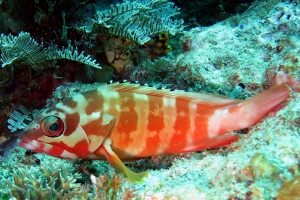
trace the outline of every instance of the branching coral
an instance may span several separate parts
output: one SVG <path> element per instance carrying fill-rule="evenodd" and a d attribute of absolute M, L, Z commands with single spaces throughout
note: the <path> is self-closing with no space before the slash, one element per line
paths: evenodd
<path fill-rule="evenodd" d="M 94 188 L 94 193 L 97 199 L 106 200 L 112 200 L 123 199 L 123 200 L 127 199 L 131 199 L 137 195 L 134 194 L 135 190 L 130 189 L 129 185 L 128 187 L 129 179 L 124 178 L 120 175 L 113 174 L 111 175 L 100 175 L 97 179 L 96 177 L 92 175 L 91 178 Z"/>
<path fill-rule="evenodd" d="M 135 191 L 131 186 L 129 180 L 119 175 L 114 174 L 108 175 L 100 175 L 99 177 L 91 176 L 92 185 L 84 185 L 76 182 L 81 182 L 82 178 L 80 174 L 76 173 L 71 163 L 59 162 L 59 164 L 53 163 L 47 165 L 46 162 L 41 167 L 41 169 L 33 168 L 25 168 L 21 167 L 17 169 L 13 170 L 11 177 L 5 177 L 1 176 L 0 187 L 0 199 L 12 197 L 17 200 L 28 199 L 54 200 L 55 199 L 93 199 L 112 200 L 131 199 L 136 196 Z"/>
<path fill-rule="evenodd" d="M 17 199 L 45 199 L 43 200 L 52 199 L 70 199 L 71 197 L 84 196 L 88 197 L 88 193 L 81 191 L 81 184 L 76 183 L 76 180 L 82 177 L 77 173 L 72 173 L 72 166 L 65 164 L 63 164 L 56 166 L 53 164 L 49 166 L 43 165 L 42 168 L 42 173 L 38 172 L 39 171 L 34 172 L 28 169 L 24 168 L 19 168 L 15 170 L 12 175 L 11 179 L 3 179 L 7 186 L 3 185 L 0 190 L 2 194 Z"/>

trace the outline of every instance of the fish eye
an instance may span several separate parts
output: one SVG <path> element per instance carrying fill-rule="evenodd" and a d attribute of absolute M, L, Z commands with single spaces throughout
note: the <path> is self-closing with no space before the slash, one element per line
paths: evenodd
<path fill-rule="evenodd" d="M 57 137 L 61 135 L 63 133 L 64 129 L 64 124 L 62 120 L 58 117 L 54 116 L 48 116 L 42 120 L 41 127 L 41 131 L 42 129 L 43 134 L 49 137 Z"/>

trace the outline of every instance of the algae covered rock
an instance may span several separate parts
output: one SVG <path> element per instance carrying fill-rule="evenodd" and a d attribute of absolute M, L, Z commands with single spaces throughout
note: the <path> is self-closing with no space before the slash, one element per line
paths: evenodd
<path fill-rule="evenodd" d="M 287 200 L 285 199 L 292 200 L 296 200 L 300 199 L 300 175 L 295 177 L 290 181 L 286 182 L 282 184 L 281 188 L 279 189 L 278 196 L 277 195 L 276 200 Z"/>

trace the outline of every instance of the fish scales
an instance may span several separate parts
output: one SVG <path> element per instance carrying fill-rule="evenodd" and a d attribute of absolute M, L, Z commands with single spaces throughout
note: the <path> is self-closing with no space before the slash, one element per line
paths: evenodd
<path fill-rule="evenodd" d="M 273 108 L 287 99 L 290 95 L 290 89 L 284 84 L 276 86 L 253 97 L 243 102 L 239 100 L 208 94 L 195 93 L 180 91 L 159 90 L 152 88 L 135 84 L 124 83 L 107 85 L 94 90 L 75 95 L 42 112 L 25 128 L 24 132 L 20 137 L 19 145 L 25 148 L 60 158 L 73 159 L 77 158 L 88 159 L 106 159 L 117 171 L 134 181 L 139 181 L 148 173 L 135 173 L 131 171 L 123 164 L 121 160 L 132 160 L 162 154 L 181 153 L 228 145 L 238 139 L 237 135 L 228 132 L 249 127 L 261 119 Z"/>

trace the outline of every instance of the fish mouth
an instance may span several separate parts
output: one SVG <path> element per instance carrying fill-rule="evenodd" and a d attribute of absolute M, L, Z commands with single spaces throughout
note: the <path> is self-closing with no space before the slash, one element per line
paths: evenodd
<path fill-rule="evenodd" d="M 20 146 L 27 149 L 34 151 L 35 151 L 40 148 L 41 144 L 41 143 L 29 137 L 25 134 L 24 134 L 20 136 L 19 141 L 19 146 Z"/>
<path fill-rule="evenodd" d="M 24 148 L 32 151 L 38 153 L 49 154 L 48 152 L 52 149 L 51 145 L 46 144 L 37 140 L 31 138 L 25 134 L 21 136 L 20 135 L 19 146 L 20 146 Z"/>
<path fill-rule="evenodd" d="M 73 159 L 78 158 L 77 155 L 71 152 L 69 152 L 58 146 L 48 144 L 31 138 L 28 135 L 24 134 L 20 136 L 19 142 L 19 146 L 20 146 L 26 149 L 30 150 L 34 152 L 46 154 L 53 157 L 60 158 Z"/>

